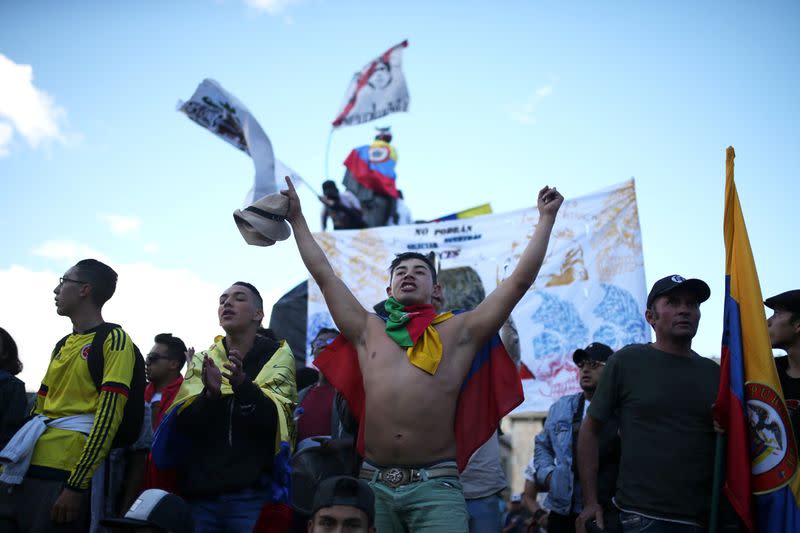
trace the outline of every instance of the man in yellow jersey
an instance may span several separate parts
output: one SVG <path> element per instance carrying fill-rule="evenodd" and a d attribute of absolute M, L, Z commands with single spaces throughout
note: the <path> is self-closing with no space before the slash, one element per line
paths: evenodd
<path fill-rule="evenodd" d="M 108 266 L 94 259 L 84 259 L 65 272 L 54 290 L 57 314 L 71 318 L 73 330 L 54 353 L 38 392 L 32 418 L 16 435 L 0 455 L 5 465 L 0 480 L 0 531 L 49 532 L 83 532 L 88 530 L 89 500 L 88 490 L 93 476 L 108 454 L 122 419 L 134 372 L 135 358 L 133 342 L 121 328 L 113 328 L 104 340 L 102 354 L 102 382 L 98 390 L 89 369 L 89 354 L 95 334 L 105 323 L 101 313 L 102 307 L 115 293 L 117 273 Z"/>

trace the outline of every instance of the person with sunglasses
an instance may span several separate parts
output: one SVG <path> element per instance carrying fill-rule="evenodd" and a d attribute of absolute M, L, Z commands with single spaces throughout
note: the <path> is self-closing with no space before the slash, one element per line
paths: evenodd
<path fill-rule="evenodd" d="M 602 343 L 596 342 L 574 352 L 573 361 L 578 368 L 578 378 L 581 392 L 562 396 L 551 406 L 542 431 L 535 439 L 534 455 L 524 474 L 526 491 L 540 490 L 549 492 L 543 506 L 550 510 L 547 520 L 547 532 L 565 532 L 574 533 L 576 519 L 582 508 L 581 488 L 575 464 L 576 443 L 581 423 L 587 412 L 604 370 L 606 362 L 613 353 L 613 349 Z M 599 500 L 607 513 L 606 528 L 611 532 L 614 512 L 611 500 L 615 488 L 620 452 L 616 421 L 609 421 L 600 437 Z M 540 522 L 541 516 L 533 515 Z M 539 508 L 537 514 L 545 512 Z"/>
<path fill-rule="evenodd" d="M 188 350 L 184 342 L 170 333 L 160 333 L 154 337 L 154 344 L 146 358 L 146 374 L 148 382 L 144 392 L 145 406 L 149 418 L 151 440 L 161 421 L 170 408 L 184 381 L 181 372 L 186 361 L 187 355 L 193 355 L 193 349 Z M 160 489 L 172 492 L 177 492 L 177 472 L 173 469 L 160 469 L 156 467 L 152 454 L 148 452 L 145 469 L 145 475 L 142 488 L 149 489 Z M 134 496 L 139 494 L 140 490 L 132 493 Z M 126 500 L 126 504 L 133 501 Z"/>
<path fill-rule="evenodd" d="M 187 349 L 184 342 L 170 333 L 162 333 L 155 336 L 153 346 L 146 357 L 146 373 L 148 384 L 145 390 L 145 401 L 151 412 L 152 429 L 155 432 L 163 416 L 171 405 L 183 381 L 181 374 L 186 358 Z"/>

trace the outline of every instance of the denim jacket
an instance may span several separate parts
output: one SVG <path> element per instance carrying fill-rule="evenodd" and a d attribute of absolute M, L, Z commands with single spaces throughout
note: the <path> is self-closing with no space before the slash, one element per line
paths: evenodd
<path fill-rule="evenodd" d="M 558 514 L 568 515 L 572 510 L 573 493 L 581 489 L 575 482 L 575 477 L 573 473 L 573 443 L 572 428 L 573 418 L 579 403 L 582 393 L 560 397 L 550 408 L 543 430 L 536 436 L 533 461 L 535 469 L 535 480 L 538 486 L 544 486 L 548 475 L 551 475 L 548 494 L 543 505 Z M 575 497 L 580 505 L 579 493 Z"/>

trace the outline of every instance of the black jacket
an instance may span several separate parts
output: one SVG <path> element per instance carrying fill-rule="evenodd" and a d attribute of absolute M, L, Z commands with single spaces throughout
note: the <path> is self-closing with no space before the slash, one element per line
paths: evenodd
<path fill-rule="evenodd" d="M 0 450 L 4 447 L 15 433 L 24 423 L 27 415 L 27 403 L 24 383 L 20 380 L 6 371 L 0 370 Z"/>
<path fill-rule="evenodd" d="M 265 474 L 271 472 L 275 451 L 276 430 L 278 421 L 276 405 L 260 391 L 253 381 L 264 365 L 279 347 L 278 342 L 257 335 L 253 348 L 244 357 L 243 369 L 248 379 L 229 396 L 212 400 L 201 394 L 191 405 L 181 412 L 176 421 L 179 429 L 191 438 L 191 445 L 186 452 L 185 460 L 178 471 L 178 485 L 182 495 L 189 497 L 210 496 L 252 487 L 258 487 Z"/>

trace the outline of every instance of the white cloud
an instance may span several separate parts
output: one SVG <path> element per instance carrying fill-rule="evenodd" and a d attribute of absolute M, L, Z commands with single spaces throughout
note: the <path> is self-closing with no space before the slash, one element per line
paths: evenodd
<path fill-rule="evenodd" d="M 274 16 L 283 12 L 289 5 L 297 3 L 297 0 L 245 0 L 245 4 L 249 7 L 259 11 L 263 11 Z"/>
<path fill-rule="evenodd" d="M 553 94 L 553 84 L 547 84 L 535 90 L 532 95 L 528 97 L 527 101 L 516 109 L 512 110 L 510 113 L 512 120 L 524 124 L 531 124 L 535 122 L 535 113 L 543 99 Z"/>
<path fill-rule="evenodd" d="M 116 235 L 125 235 L 136 232 L 140 227 L 142 222 L 140 218 L 134 216 L 130 216 L 110 214 L 102 214 L 97 217 L 108 224 L 111 232 Z"/>
<path fill-rule="evenodd" d="M 95 258 L 102 261 L 106 261 L 109 259 L 103 253 L 99 252 L 84 244 L 70 240 L 48 240 L 31 251 L 35 255 L 52 259 L 62 260 L 65 262 L 74 262 L 86 258 Z"/>
<path fill-rule="evenodd" d="M 187 344 L 203 350 L 210 345 L 214 336 L 221 333 L 216 316 L 217 299 L 223 288 L 202 279 L 190 271 L 182 269 L 162 269 L 150 264 L 113 264 L 120 278 L 116 293 L 104 308 L 103 315 L 106 320 L 121 324 L 145 354 L 149 349 L 156 333 L 170 332 L 184 339 Z M 15 265 L 6 270 L 0 270 L 0 291 L 4 296 L 5 305 L 0 306 L 0 323 L 14 338 L 18 345 L 24 369 L 20 377 L 26 384 L 27 390 L 37 390 L 46 370 L 52 346 L 72 328 L 69 320 L 56 314 L 53 291 L 62 272 L 32 270 Z"/>
<path fill-rule="evenodd" d="M 37 148 L 43 141 L 52 140 L 67 142 L 60 125 L 66 116 L 65 111 L 56 104 L 50 95 L 33 85 L 33 68 L 29 65 L 17 64 L 4 55 L 0 54 L 0 119 L 6 119 L 0 125 L 0 157 L 7 155 L 10 141 L 9 127 L 18 132 L 30 146 Z"/>
<path fill-rule="evenodd" d="M 144 252 L 152 255 L 157 253 L 159 249 L 157 243 L 151 241 L 151 242 L 146 243 L 143 247 Z"/>

